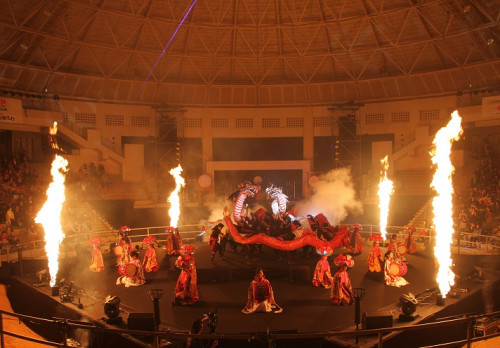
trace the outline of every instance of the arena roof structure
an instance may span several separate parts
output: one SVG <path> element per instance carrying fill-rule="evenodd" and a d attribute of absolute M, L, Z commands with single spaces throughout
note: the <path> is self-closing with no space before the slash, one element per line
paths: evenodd
<path fill-rule="evenodd" d="M 361 101 L 370 102 L 455 94 L 470 91 L 495 91 L 500 87 L 500 0 L 168 0 L 0 0 L 0 90 L 24 93 L 46 94 L 64 98 L 156 105 L 212 106 L 245 106 L 320 105 Z"/>

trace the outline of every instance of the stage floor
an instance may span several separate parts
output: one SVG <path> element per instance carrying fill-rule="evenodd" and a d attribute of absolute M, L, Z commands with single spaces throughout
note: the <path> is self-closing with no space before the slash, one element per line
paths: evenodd
<path fill-rule="evenodd" d="M 354 328 L 354 306 L 332 306 L 329 300 L 330 290 L 314 287 L 311 282 L 313 271 L 319 256 L 315 254 L 306 259 L 300 250 L 294 252 L 290 261 L 277 261 L 273 250 L 265 247 L 260 259 L 247 262 L 241 253 L 235 253 L 228 246 L 225 260 L 220 260 L 216 254 L 215 262 L 210 262 L 210 251 L 207 243 L 193 243 L 197 250 L 196 261 L 200 301 L 192 306 L 171 306 L 173 292 L 179 271 L 173 267 L 174 257 L 166 257 L 164 249 L 158 248 L 160 270 L 153 274 L 146 274 L 146 285 L 126 288 L 115 284 L 118 274 L 114 255 L 105 255 L 106 270 L 100 274 L 88 271 L 90 255 L 62 261 L 58 278 L 73 281 L 75 289 L 80 290 L 83 309 L 77 309 L 76 304 L 65 304 L 84 316 L 98 322 L 105 317 L 103 308 L 104 298 L 108 295 L 117 295 L 121 300 L 122 317 L 126 323 L 129 312 L 153 312 L 153 304 L 147 291 L 151 289 L 164 289 L 164 295 L 160 302 L 161 318 L 161 329 L 188 331 L 193 321 L 203 314 L 217 309 L 219 317 L 217 332 L 226 334 L 274 331 L 295 331 L 302 333 L 345 330 Z M 411 292 L 416 295 L 429 296 L 430 302 L 427 306 L 418 306 L 423 318 L 444 308 L 434 305 L 431 295 L 436 289 L 436 271 L 433 258 L 420 254 L 407 255 L 408 273 L 405 277 L 411 284 L 400 288 L 385 286 L 382 274 L 369 273 L 367 269 L 367 258 L 369 247 L 368 242 L 363 253 L 354 257 L 355 265 L 349 272 L 353 287 L 366 288 L 366 293 L 361 303 L 361 313 L 392 309 L 394 319 L 399 315 L 397 304 L 401 295 Z M 254 270 L 260 266 L 264 268 L 273 288 L 276 301 L 284 310 L 279 314 L 256 313 L 252 315 L 243 314 L 241 310 L 245 305 L 249 283 L 253 278 Z M 458 275 L 461 279 L 461 286 L 473 291 L 481 288 L 481 283 L 465 277 L 480 260 L 471 261 L 470 256 L 461 256 L 462 260 L 455 260 Z M 24 275 L 18 279 L 31 285 L 36 281 L 34 266 L 25 266 Z M 47 285 L 36 288 L 51 297 L 51 289 Z M 332 264 L 334 257 L 345 250 L 339 248 L 329 259 Z M 448 298 L 446 305 L 457 301 Z M 337 268 L 332 265 L 332 273 Z M 141 250 L 141 259 L 145 251 Z"/>

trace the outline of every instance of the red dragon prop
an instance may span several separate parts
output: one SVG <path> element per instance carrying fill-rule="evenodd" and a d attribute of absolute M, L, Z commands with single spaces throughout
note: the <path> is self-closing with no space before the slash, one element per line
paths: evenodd
<path fill-rule="evenodd" d="M 333 239 L 329 241 L 321 240 L 309 229 L 303 233 L 301 237 L 295 239 L 290 241 L 286 241 L 275 238 L 262 233 L 255 235 L 248 236 L 243 236 L 239 233 L 230 217 L 229 209 L 226 207 L 224 210 L 224 219 L 229 232 L 234 239 L 235 242 L 246 245 L 249 244 L 263 244 L 275 249 L 290 251 L 298 249 L 308 245 L 319 249 L 323 247 L 328 247 L 335 249 L 342 246 L 345 235 L 348 235 L 348 230 L 346 226 L 341 226 Z"/>

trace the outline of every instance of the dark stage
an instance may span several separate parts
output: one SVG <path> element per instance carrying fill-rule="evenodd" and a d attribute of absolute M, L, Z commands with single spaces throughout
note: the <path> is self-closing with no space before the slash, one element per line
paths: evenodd
<path fill-rule="evenodd" d="M 161 288 L 165 292 L 160 302 L 162 330 L 188 331 L 193 321 L 203 314 L 217 309 L 219 317 L 217 333 L 231 334 L 273 331 L 305 333 L 348 330 L 354 328 L 354 306 L 332 306 L 329 300 L 330 290 L 314 287 L 311 282 L 314 267 L 319 257 L 315 254 L 306 259 L 300 249 L 292 253 L 290 261 L 276 261 L 273 249 L 265 247 L 260 259 L 247 263 L 244 256 L 227 248 L 225 260 L 219 259 L 217 254 L 214 264 L 210 260 L 210 252 L 207 243 L 195 243 L 200 302 L 190 307 L 171 306 L 173 292 L 179 271 L 173 267 L 174 257 L 166 258 L 165 252 L 161 247 L 157 249 L 161 269 L 155 274 L 146 274 L 146 285 L 126 288 L 122 285 L 115 285 L 118 274 L 114 255 L 105 255 L 106 270 L 101 273 L 89 272 L 90 254 L 82 254 L 79 258 L 63 260 L 58 278 L 73 281 L 74 287 L 81 295 L 75 295 L 73 302 L 64 305 L 90 321 L 104 323 L 103 299 L 108 295 L 117 295 L 121 300 L 122 316 L 126 324 L 129 312 L 153 313 L 153 303 L 147 290 Z M 367 258 L 369 247 L 368 242 L 363 253 L 354 257 L 356 264 L 349 272 L 353 287 L 366 288 L 366 294 L 361 303 L 361 313 L 385 310 L 391 310 L 394 318 L 394 326 L 409 324 L 398 322 L 399 310 L 397 306 L 400 296 L 410 292 L 427 300 L 418 305 L 416 313 L 422 316 L 412 323 L 418 322 L 461 300 L 452 298 L 446 298 L 446 307 L 435 305 L 436 288 L 434 258 L 420 254 L 407 255 L 408 273 L 405 277 L 411 284 L 400 288 L 385 286 L 382 274 L 372 274 L 367 271 Z M 282 314 L 242 314 L 241 309 L 245 306 L 248 286 L 258 266 L 262 266 L 272 284 L 276 301 L 284 309 Z M 484 282 L 473 276 L 475 267 L 480 265 L 490 269 L 498 269 L 496 256 L 461 256 L 455 260 L 455 270 L 457 274 L 458 287 L 469 290 L 469 294 L 481 292 Z M 35 272 L 44 267 L 41 261 L 22 261 L 24 276 L 14 276 L 13 282 L 30 286 L 32 290 L 51 297 L 51 290 L 48 285 L 33 287 L 36 280 Z M 16 293 L 10 292 L 11 303 L 16 311 L 24 313 L 34 306 L 26 300 L 16 297 Z M 344 250 L 339 248 L 330 258 L 333 273 L 336 268 L 333 264 L 333 258 Z M 76 305 L 79 296 L 84 309 L 78 309 Z M 484 308 L 476 308 L 476 312 L 483 312 Z M 145 251 L 141 249 L 141 259 Z M 58 302 L 60 297 L 52 297 Z M 462 298 L 468 295 L 463 293 Z"/>

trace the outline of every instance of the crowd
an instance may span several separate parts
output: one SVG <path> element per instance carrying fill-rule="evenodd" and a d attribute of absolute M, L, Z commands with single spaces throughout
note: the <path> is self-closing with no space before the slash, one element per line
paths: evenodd
<path fill-rule="evenodd" d="M 19 152 L 19 156 L 10 158 L 4 155 L 0 164 L 0 242 L 4 250 L 9 246 L 18 244 L 20 240 L 19 231 L 28 230 L 30 235 L 38 233 L 38 229 L 35 228 L 33 219 L 38 207 L 37 203 L 44 193 L 40 184 L 40 179 L 36 171 L 32 167 L 25 156 L 24 152 Z"/>
<path fill-rule="evenodd" d="M 82 164 L 77 172 L 69 172 L 67 178 L 67 183 L 74 188 L 74 192 L 78 195 L 97 195 L 101 192 L 100 190 L 110 186 L 109 177 L 102 163 L 96 164 L 92 162 Z"/>
<path fill-rule="evenodd" d="M 485 146 L 484 157 L 480 159 L 479 164 L 475 170 L 470 182 L 470 189 L 465 193 L 456 196 L 454 204 L 455 230 L 460 233 L 460 239 L 465 242 L 468 247 L 479 247 L 483 244 L 487 243 L 491 240 L 498 245 L 497 239 L 487 237 L 496 237 L 500 238 L 500 171 L 495 161 L 495 157 L 491 147 Z"/>

